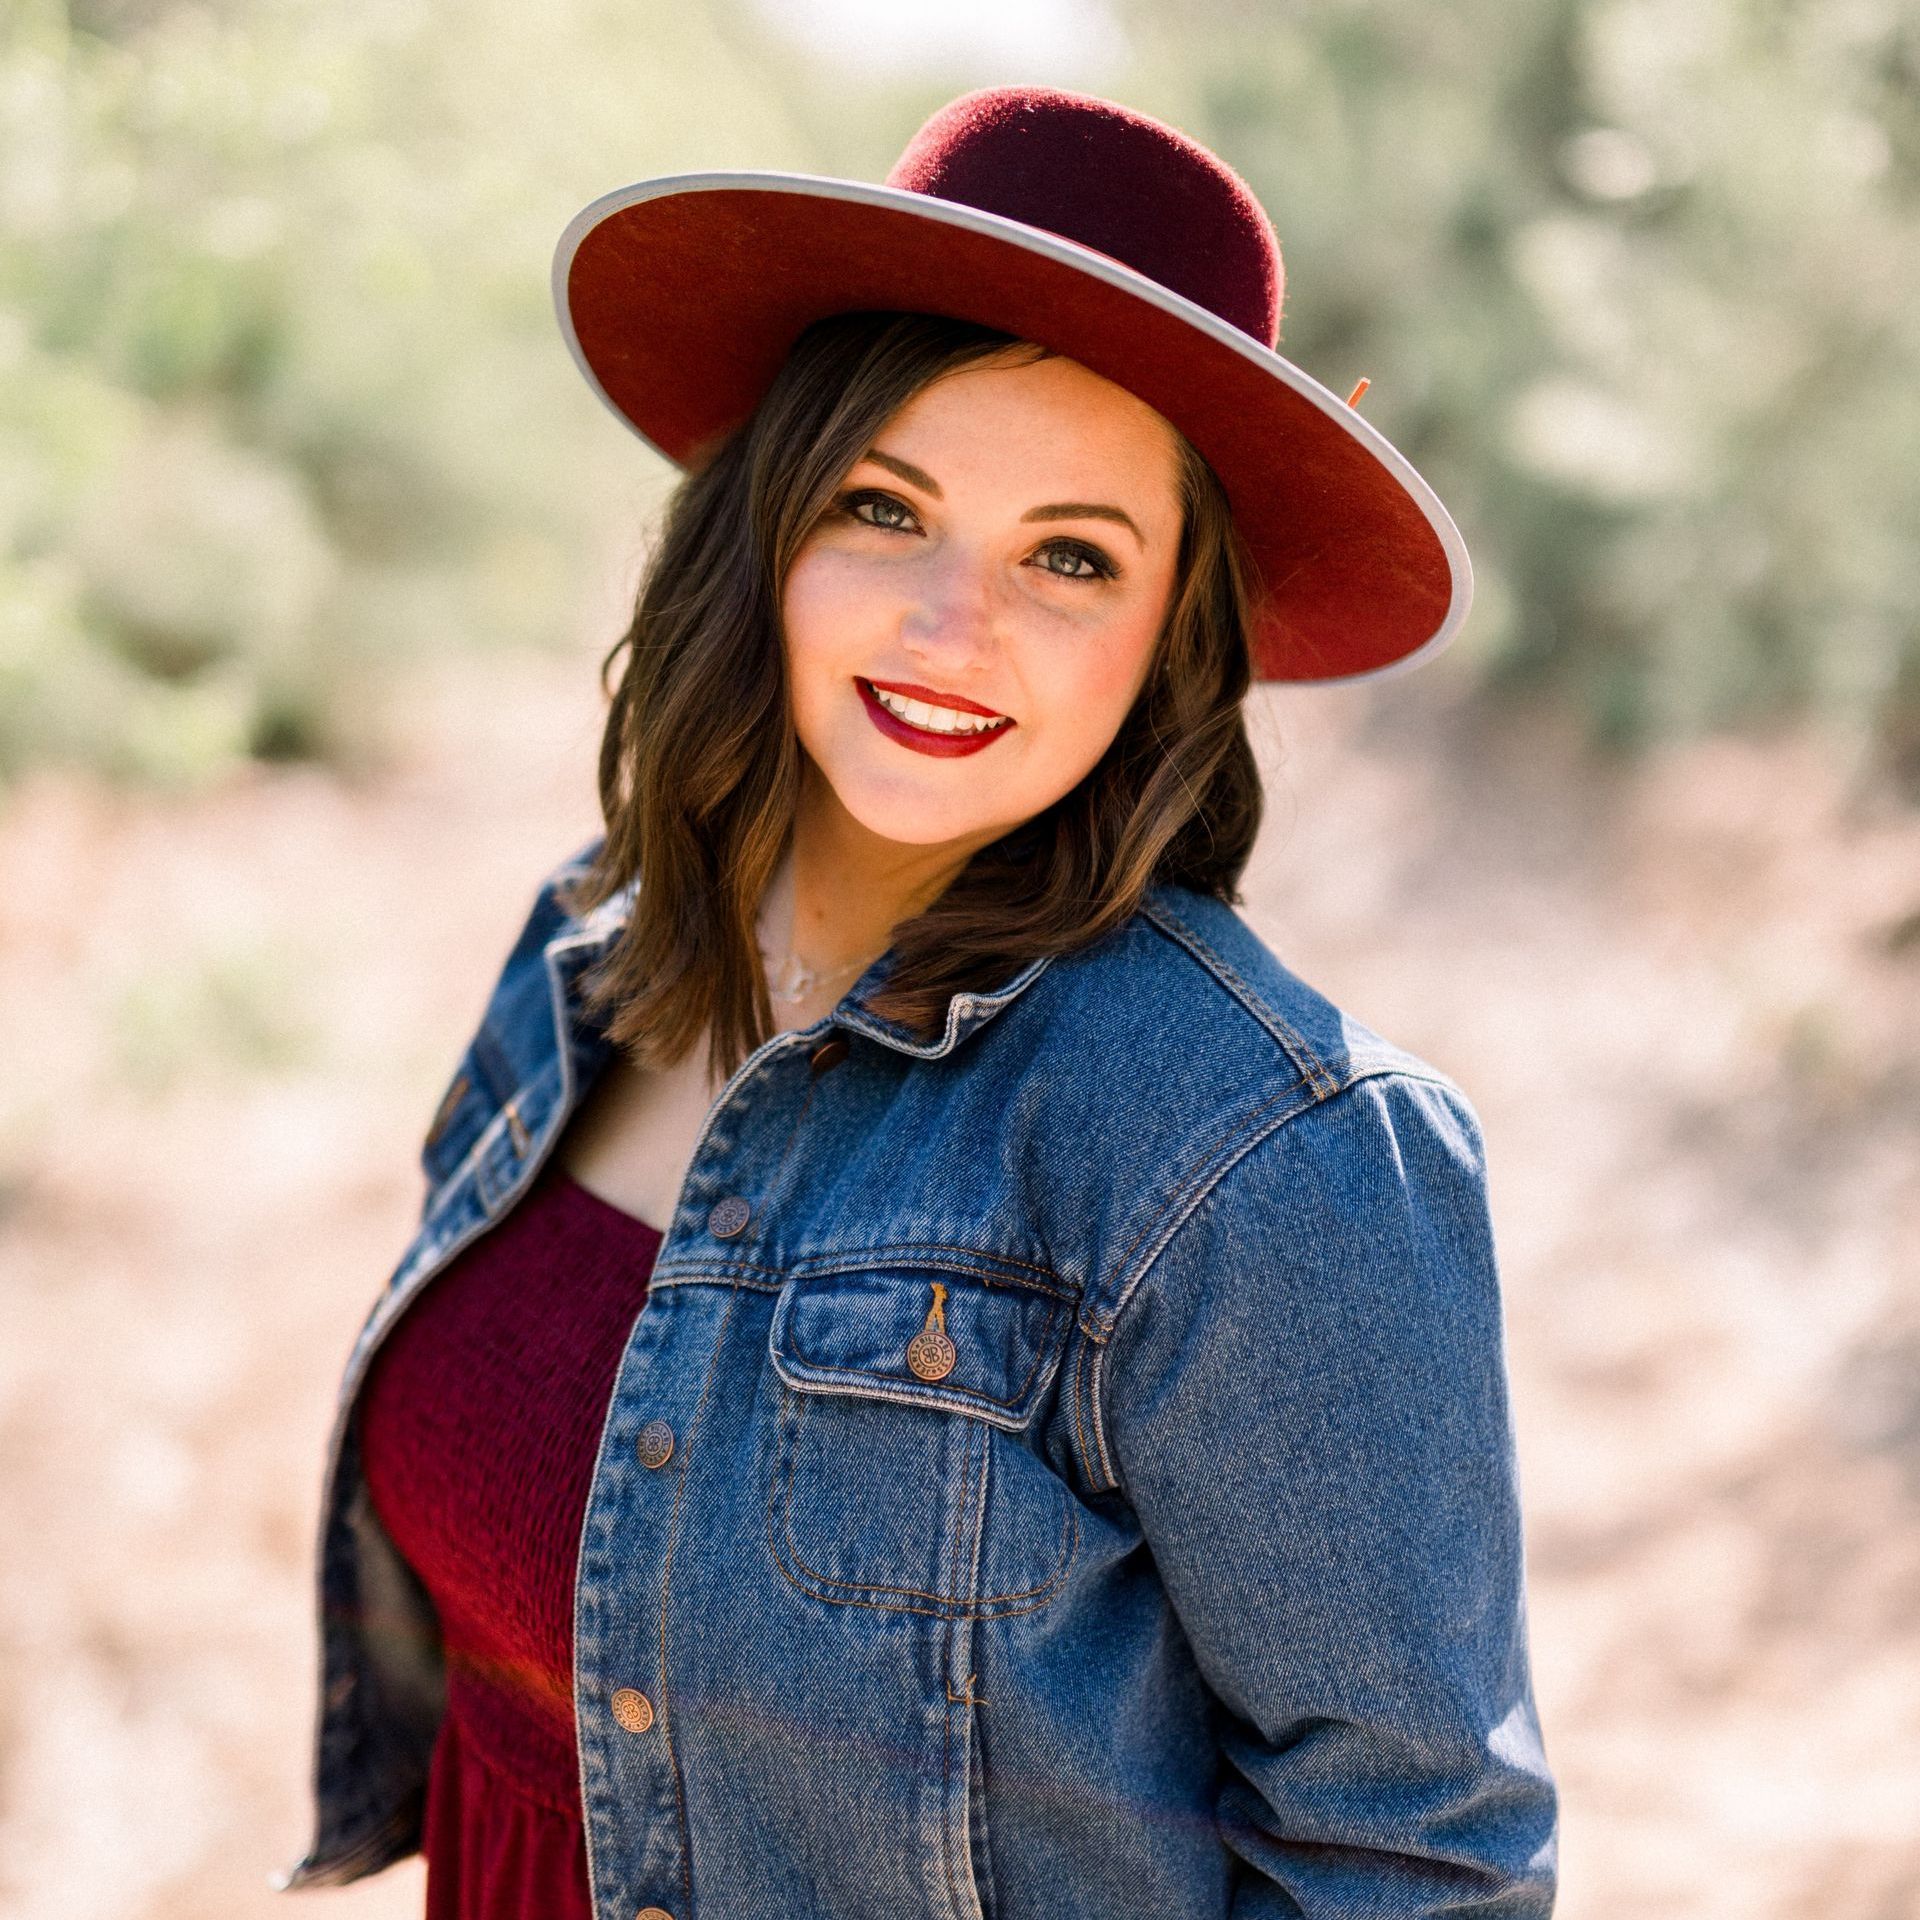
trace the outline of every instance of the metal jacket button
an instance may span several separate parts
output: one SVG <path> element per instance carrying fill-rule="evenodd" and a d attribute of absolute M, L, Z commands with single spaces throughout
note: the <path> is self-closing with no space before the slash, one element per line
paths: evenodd
<path fill-rule="evenodd" d="M 809 1058 L 812 1072 L 817 1075 L 823 1073 L 840 1064 L 849 1056 L 850 1044 L 843 1034 L 835 1033 L 825 1039 L 814 1049 Z"/>
<path fill-rule="evenodd" d="M 743 1231 L 748 1222 L 751 1211 L 748 1201 L 738 1196 L 727 1196 L 719 1201 L 710 1209 L 707 1219 L 708 1228 L 717 1238 L 731 1238 Z"/>
<path fill-rule="evenodd" d="M 620 1688 L 612 1694 L 610 1703 L 613 1716 L 621 1727 L 630 1733 L 640 1733 L 650 1729 L 654 1720 L 654 1710 L 647 1696 L 634 1688 Z"/>
<path fill-rule="evenodd" d="M 673 1920 L 673 1915 L 667 1910 L 652 1906 L 639 1910 L 635 1920 Z"/>
<path fill-rule="evenodd" d="M 942 1379 L 952 1371 L 957 1359 L 957 1349 L 945 1330 L 944 1301 L 947 1290 L 940 1282 L 929 1282 L 934 1297 L 925 1323 L 908 1344 L 906 1355 L 911 1370 L 920 1378 L 930 1381 Z"/>
<path fill-rule="evenodd" d="M 642 1464 L 650 1469 L 657 1469 L 671 1458 L 674 1448 L 674 1435 L 670 1424 L 663 1419 L 652 1419 L 644 1425 L 637 1438 L 637 1455 Z"/>

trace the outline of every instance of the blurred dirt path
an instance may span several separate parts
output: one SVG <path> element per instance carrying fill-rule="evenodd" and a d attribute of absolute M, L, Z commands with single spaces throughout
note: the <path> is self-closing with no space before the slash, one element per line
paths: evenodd
<path fill-rule="evenodd" d="M 1246 908 L 1288 962 L 1352 1012 L 1458 1077 L 1485 1120 L 1506 1295 L 1542 1719 L 1564 1799 L 1562 1919 L 1894 1920 L 1920 1907 L 1920 819 L 1854 805 L 1808 741 L 1698 743 L 1623 776 L 1596 769 L 1549 717 L 1473 718 L 1440 664 L 1401 685 L 1264 698 L 1255 724 L 1271 801 Z M 0 1559 L 0 1912 L 10 1920 L 218 1920 L 298 1914 L 418 1916 L 418 1860 L 344 1891 L 275 1896 L 264 1879 L 304 1846 L 313 1656 L 311 1553 L 320 1463 L 340 1362 L 416 1218 L 418 1139 L 540 875 L 596 829 L 597 653 L 421 666 L 401 697 L 404 763 L 356 787 L 312 771 L 270 771 L 207 799 L 138 803 L 56 776 L 18 790 L 0 816 Z"/>

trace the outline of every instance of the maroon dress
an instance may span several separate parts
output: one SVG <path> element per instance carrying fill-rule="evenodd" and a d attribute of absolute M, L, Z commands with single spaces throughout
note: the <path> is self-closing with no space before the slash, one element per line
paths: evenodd
<path fill-rule="evenodd" d="M 572 1611 L 577 1551 L 601 1430 L 626 1342 L 642 1305 L 662 1235 L 652 1226 L 593 1194 L 551 1161 L 510 1214 L 466 1247 L 410 1306 L 376 1353 L 359 1411 L 365 1477 L 375 1508 L 397 1547 L 425 1584 L 440 1617 L 447 1672 L 447 1706 L 430 1762 L 423 1833 L 427 1920 L 592 1920 L 572 1703 Z"/>

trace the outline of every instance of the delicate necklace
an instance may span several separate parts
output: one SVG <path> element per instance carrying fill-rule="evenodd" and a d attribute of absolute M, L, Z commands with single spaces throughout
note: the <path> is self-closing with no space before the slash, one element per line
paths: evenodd
<path fill-rule="evenodd" d="M 797 1004 L 824 984 L 838 981 L 870 964 L 871 956 L 860 956 L 834 969 L 821 971 L 806 967 L 799 959 L 796 951 L 790 947 L 778 964 L 779 974 L 778 983 L 770 974 L 768 984 L 771 998 L 785 1007 Z M 791 929 L 792 904 L 783 884 L 776 886 L 777 900 L 770 899 L 766 904 L 767 909 L 777 909 L 777 917 L 786 919 Z M 775 955 L 763 945 L 760 951 L 764 966 L 773 965 Z M 784 869 L 780 880 L 784 883 L 788 876 Z M 763 911 L 763 928 L 768 914 Z"/>
<path fill-rule="evenodd" d="M 774 1000 L 787 1005 L 797 1004 L 824 982 L 833 981 L 868 964 L 866 957 L 858 958 L 839 968 L 823 973 L 807 968 L 799 962 L 796 954 L 790 950 L 781 964 L 782 981 L 777 985 L 769 979 L 769 993 Z M 772 955 L 762 948 L 762 960 L 771 960 Z"/>

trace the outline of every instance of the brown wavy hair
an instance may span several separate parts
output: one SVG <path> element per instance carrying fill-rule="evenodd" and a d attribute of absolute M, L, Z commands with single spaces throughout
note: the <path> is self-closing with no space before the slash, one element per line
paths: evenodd
<path fill-rule="evenodd" d="M 707 1033 L 709 1072 L 722 1079 L 776 1030 L 756 938 L 760 900 L 784 853 L 800 790 L 804 756 L 789 713 L 780 615 L 783 581 L 805 537 L 887 420 L 927 383 L 970 363 L 1023 348 L 1038 360 L 1052 350 L 974 323 L 922 313 L 862 312 L 832 316 L 805 329 L 753 415 L 694 463 L 669 500 L 628 628 L 601 663 L 602 687 L 625 652 L 598 756 L 605 840 L 564 904 L 579 913 L 644 874 L 625 931 L 582 984 L 611 1038 L 644 1068 L 667 1068 Z M 1151 885 L 1169 880 L 1239 905 L 1238 885 L 1259 826 L 1264 798 L 1242 711 L 1249 684 L 1249 563 L 1218 476 L 1182 435 L 1178 440 L 1184 524 L 1169 611 L 1139 696 L 1103 757 L 1067 795 L 975 854 L 930 906 L 892 928 L 893 964 L 871 1007 L 928 1039 L 942 1031 L 950 995 L 994 987 L 1032 958 L 1081 949 L 1127 920 Z"/>

